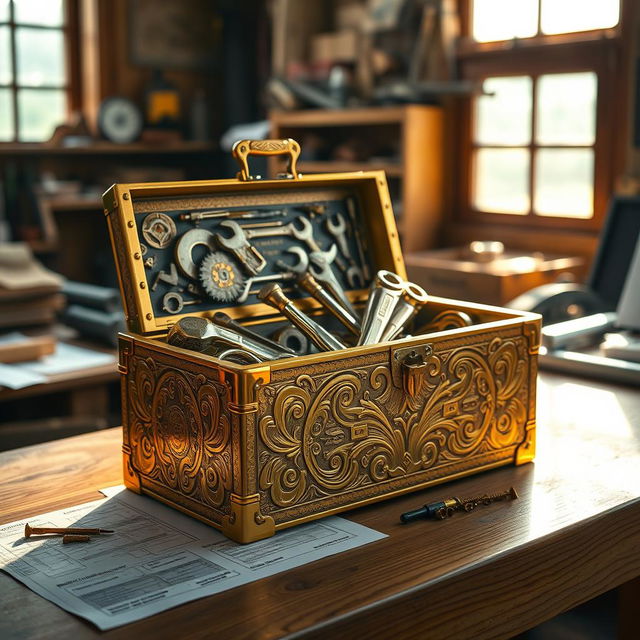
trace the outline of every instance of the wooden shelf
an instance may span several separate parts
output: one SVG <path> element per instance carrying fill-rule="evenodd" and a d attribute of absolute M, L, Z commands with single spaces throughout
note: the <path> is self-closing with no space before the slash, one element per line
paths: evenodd
<path fill-rule="evenodd" d="M 272 126 L 285 127 L 293 127 L 297 126 L 312 127 L 363 126 L 368 125 L 397 124 L 402 122 L 405 118 L 408 110 L 427 110 L 431 107 L 420 105 L 409 105 L 405 106 L 358 108 L 334 110 L 313 109 L 301 111 L 271 111 L 270 118 Z"/>
<path fill-rule="evenodd" d="M 390 177 L 402 177 L 402 167 L 399 163 L 383 162 L 357 162 L 335 161 L 307 161 L 298 163 L 298 168 L 301 173 L 325 173 L 366 171 L 383 170 Z"/>
<path fill-rule="evenodd" d="M 443 114 L 441 108 L 427 105 L 404 105 L 402 106 L 362 108 L 335 110 L 275 111 L 270 112 L 271 137 L 275 139 L 292 137 L 301 143 L 304 151 L 304 140 L 309 133 L 326 138 L 327 155 L 343 141 L 360 138 L 365 142 L 372 141 L 378 131 L 383 141 L 380 150 L 372 148 L 370 161 L 357 162 L 333 161 L 299 161 L 298 168 L 303 173 L 334 173 L 383 169 L 389 179 L 393 179 L 392 196 L 399 199 L 403 207 L 397 221 L 404 252 L 412 252 L 436 247 L 443 214 Z M 397 145 L 399 158 L 396 162 L 385 161 L 382 148 Z M 281 158 L 270 158 L 270 172 L 273 176 L 280 171 Z M 322 132 L 312 131 L 321 128 Z"/>
<path fill-rule="evenodd" d="M 165 145 L 135 143 L 129 144 L 117 144 L 105 142 L 97 142 L 88 146 L 70 147 L 57 147 L 34 143 L 0 143 L 0 156 L 76 156 L 91 155 L 152 154 L 162 155 L 173 154 L 206 153 L 217 151 L 217 146 L 209 142 L 189 141 L 178 142 Z"/>
<path fill-rule="evenodd" d="M 103 207 L 100 197 L 92 196 L 70 195 L 44 196 L 41 202 L 54 211 L 80 211 L 96 209 L 101 211 Z"/>

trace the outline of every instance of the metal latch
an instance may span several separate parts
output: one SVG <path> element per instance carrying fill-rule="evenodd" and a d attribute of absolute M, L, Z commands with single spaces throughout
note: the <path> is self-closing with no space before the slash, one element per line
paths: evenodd
<path fill-rule="evenodd" d="M 392 376 L 395 385 L 400 388 L 411 398 L 418 396 L 423 389 L 427 364 L 427 359 L 433 352 L 431 345 L 418 345 L 420 346 L 409 347 L 397 350 L 393 355 L 392 362 Z"/>

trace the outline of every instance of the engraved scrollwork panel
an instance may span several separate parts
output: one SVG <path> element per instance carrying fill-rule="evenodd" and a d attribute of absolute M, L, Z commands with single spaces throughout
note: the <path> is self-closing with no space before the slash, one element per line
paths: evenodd
<path fill-rule="evenodd" d="M 334 496 L 380 483 L 405 479 L 412 475 L 432 472 L 444 465 L 458 464 L 465 469 L 473 456 L 488 456 L 514 446 L 523 440 L 527 418 L 528 350 L 525 338 L 496 338 L 478 343 L 438 350 L 427 358 L 419 392 L 412 399 L 394 382 L 389 367 L 378 364 L 365 364 L 337 372 L 325 372 L 316 376 L 305 374 L 271 385 L 260 395 L 259 450 L 259 487 L 268 494 L 271 509 L 285 508 L 314 499 Z"/>
<path fill-rule="evenodd" d="M 230 422 L 222 407 L 227 392 L 226 388 L 201 374 L 177 370 L 171 367 L 159 365 L 154 358 L 137 357 L 132 359 L 128 381 L 131 463 L 138 473 L 173 491 L 205 505 L 220 507 L 226 500 L 231 487 Z"/>

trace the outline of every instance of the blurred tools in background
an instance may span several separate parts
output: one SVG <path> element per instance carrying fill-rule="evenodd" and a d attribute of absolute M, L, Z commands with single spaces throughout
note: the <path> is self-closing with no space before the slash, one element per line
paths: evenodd
<path fill-rule="evenodd" d="M 287 110 L 309 107 L 330 109 L 356 105 L 421 102 L 432 103 L 443 95 L 468 94 L 480 89 L 472 83 L 460 81 L 456 76 L 455 45 L 459 35 L 459 18 L 455 0 L 338 0 L 328 7 L 326 3 L 299 3 L 292 0 L 275 0 L 271 5 L 273 29 L 272 38 L 272 62 L 273 76 L 267 86 L 267 94 L 274 107 Z"/>
<path fill-rule="evenodd" d="M 117 344 L 118 332 L 125 330 L 125 318 L 122 310 L 119 291 L 113 288 L 71 281 L 65 281 L 62 290 L 67 299 L 67 306 L 61 314 L 60 318 L 64 323 L 78 332 L 81 336 L 99 341 L 115 347 Z"/>

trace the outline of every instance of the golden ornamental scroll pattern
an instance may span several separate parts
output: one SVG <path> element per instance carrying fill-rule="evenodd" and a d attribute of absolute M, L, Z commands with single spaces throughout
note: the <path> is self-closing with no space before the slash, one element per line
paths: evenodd
<path fill-rule="evenodd" d="M 160 366 L 151 358 L 132 358 L 128 384 L 129 406 L 129 441 L 131 449 L 130 462 L 138 473 L 207 506 L 220 507 L 227 499 L 232 485 L 230 427 L 229 419 L 223 410 L 223 403 L 227 390 L 223 385 L 212 381 L 205 376 Z"/>
<path fill-rule="evenodd" d="M 260 391 L 259 454 L 259 487 L 268 494 L 272 508 L 287 508 L 307 501 L 339 494 L 418 473 L 423 473 L 446 464 L 468 461 L 471 457 L 516 447 L 525 437 L 528 395 L 528 361 L 526 341 L 522 337 L 506 339 L 497 337 L 488 343 L 454 348 L 427 356 L 420 392 L 411 399 L 395 381 L 387 365 L 364 365 L 345 371 L 317 376 L 300 375 L 293 380 L 266 386 Z"/>

